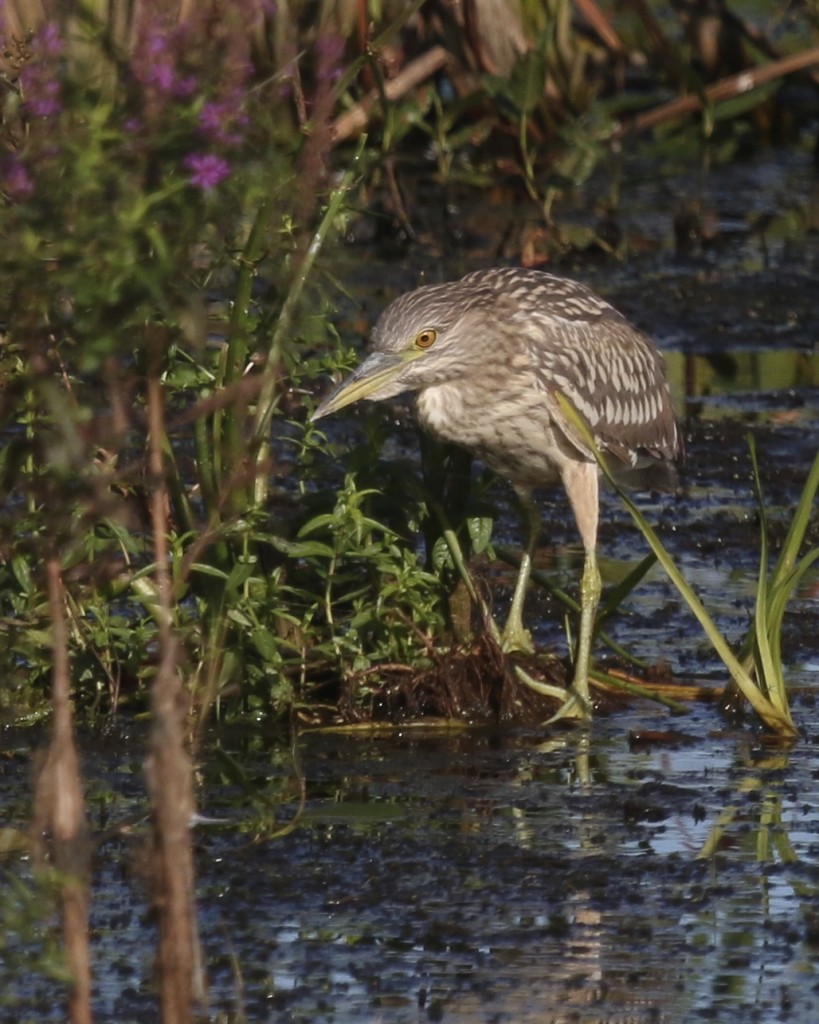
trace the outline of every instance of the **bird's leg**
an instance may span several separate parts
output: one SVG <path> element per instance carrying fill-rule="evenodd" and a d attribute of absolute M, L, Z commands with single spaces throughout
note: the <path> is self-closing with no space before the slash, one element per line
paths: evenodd
<path fill-rule="evenodd" d="M 518 651 L 531 654 L 534 650 L 530 634 L 523 626 L 522 611 L 541 523 L 540 513 L 529 491 L 519 490 L 519 497 L 527 529 L 526 547 L 524 551 L 508 620 L 502 638 L 502 645 L 505 652 Z M 515 671 L 519 679 L 537 693 L 555 699 L 563 699 L 563 703 L 550 722 L 563 718 L 585 719 L 589 717 L 587 669 L 584 675 L 585 683 L 578 684 L 576 671 L 575 689 L 567 695 L 565 690 L 532 678 L 520 665 L 515 665 Z M 586 644 L 586 662 L 588 657 L 594 613 L 592 608 L 589 623 Z M 591 567 L 596 568 L 593 549 Z M 581 641 L 583 634 L 583 619 L 581 619 Z"/>
<path fill-rule="evenodd" d="M 590 706 L 589 689 L 589 672 L 591 660 L 591 646 L 594 622 L 602 587 L 596 556 L 596 549 L 599 506 L 597 465 L 592 462 L 572 462 L 564 469 L 563 480 L 577 523 L 584 547 L 585 556 L 583 573 L 581 581 L 581 616 L 579 638 L 575 656 L 573 690 L 588 711 Z"/>
<path fill-rule="evenodd" d="M 597 464 L 592 462 L 571 461 L 563 469 L 562 478 L 578 526 L 585 552 L 584 568 L 581 583 L 581 615 L 579 635 L 575 656 L 573 684 L 564 702 L 550 722 L 566 717 L 588 719 L 591 713 L 589 682 L 593 628 L 601 591 L 601 580 L 597 563 L 596 548 L 599 507 Z M 522 610 L 540 525 L 540 516 L 529 492 L 521 491 L 519 495 L 528 526 L 526 548 L 522 560 L 509 617 L 502 637 L 504 650 L 532 652 L 531 637 L 522 624 Z M 518 666 L 516 670 L 519 678 L 538 692 L 555 697 L 555 688 L 537 682 Z"/>
<path fill-rule="evenodd" d="M 533 653 L 534 647 L 530 632 L 523 626 L 523 608 L 541 523 L 540 513 L 529 491 L 519 490 L 518 494 L 525 521 L 526 539 L 509 614 L 502 636 L 502 649 L 508 653 L 516 651 L 528 654 Z"/>
<path fill-rule="evenodd" d="M 595 617 L 602 588 L 602 583 L 597 563 L 596 550 L 592 548 L 586 548 L 583 573 L 581 581 L 581 615 L 579 636 L 575 660 L 573 686 L 579 697 L 588 705 L 590 700 L 589 689 L 589 672 L 591 661 L 591 644 Z"/>

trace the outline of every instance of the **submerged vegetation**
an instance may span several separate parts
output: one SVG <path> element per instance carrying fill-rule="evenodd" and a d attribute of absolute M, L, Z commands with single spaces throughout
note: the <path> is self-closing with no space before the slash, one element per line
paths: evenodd
<path fill-rule="evenodd" d="M 317 722 L 432 710 L 443 714 L 514 713 L 516 676 L 478 629 L 486 610 L 466 563 L 491 550 L 492 503 L 465 485 L 469 468 L 457 452 L 425 450 L 422 467 L 381 456 L 386 430 L 378 415 L 364 420 L 363 440 L 348 454 L 309 422 L 315 390 L 352 365 L 350 305 L 338 268 L 344 239 L 366 221 L 398 247 L 417 233 L 403 196 L 418 165 L 444 207 L 448 190 L 499 187 L 532 212 L 513 257 L 531 265 L 581 250 L 618 255 L 625 244 L 616 223 L 616 187 L 595 220 L 558 215 L 571 192 L 638 139 L 667 157 L 699 146 L 724 161 L 793 128 L 777 96 L 786 74 L 815 85 L 819 58 L 814 8 L 788 9 L 763 33 L 723 7 L 717 33 L 698 5 L 629 4 L 615 19 L 602 4 L 523 0 L 497 22 L 491 5 L 421 2 L 173 4 L 152 0 L 67 5 L 9 0 L 2 5 L 0 197 L 0 708 L 7 722 L 52 713 L 55 735 L 38 784 L 37 826 L 57 875 L 75 986 L 72 1019 L 80 1021 L 88 998 L 82 878 L 87 836 L 72 738 L 74 711 L 95 722 L 124 708 L 153 713 L 149 782 L 155 811 L 151 856 L 162 909 L 161 946 L 188 952 L 159 983 L 165 1020 L 186 1020 L 200 996 L 187 817 L 194 810 L 190 744 L 212 717 Z M 787 597 L 817 556 L 802 552 L 817 489 L 815 465 L 778 564 L 768 576 L 764 503 L 759 593 L 753 638 L 738 656 L 789 722 L 779 638 Z M 680 214 L 678 239 L 703 239 L 708 227 L 690 209 Z M 614 594 L 618 603 L 649 568 L 646 562 Z M 529 669 L 560 683 L 551 659 Z M 447 680 L 447 693 L 431 696 L 436 678 Z"/>

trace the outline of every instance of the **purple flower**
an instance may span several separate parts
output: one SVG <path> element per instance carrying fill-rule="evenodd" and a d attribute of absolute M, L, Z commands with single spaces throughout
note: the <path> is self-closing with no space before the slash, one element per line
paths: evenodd
<path fill-rule="evenodd" d="M 27 75 L 21 75 L 26 113 L 33 117 L 48 118 L 56 116 L 62 110 L 60 83 L 55 80 L 47 80 L 43 74 L 41 68 L 32 68 L 31 70 L 38 73 Z"/>
<path fill-rule="evenodd" d="M 0 187 L 11 199 L 20 201 L 29 197 L 34 192 L 34 184 L 24 163 L 16 156 L 10 156 L 0 164 Z"/>
<path fill-rule="evenodd" d="M 63 52 L 64 44 L 60 34 L 60 29 L 58 24 L 54 21 L 45 22 L 40 31 L 33 42 L 33 49 L 40 54 L 47 57 L 59 56 Z"/>
<path fill-rule="evenodd" d="M 249 120 L 247 114 L 242 108 L 242 101 L 240 95 L 224 99 L 206 102 L 200 110 L 198 121 L 200 131 L 205 139 L 218 144 L 230 146 L 240 144 L 243 139 L 243 134 L 239 129 L 246 127 Z"/>
<path fill-rule="evenodd" d="M 146 69 L 142 73 L 142 80 L 144 85 L 154 87 L 159 93 L 169 94 L 173 91 L 176 79 L 174 67 L 169 63 L 165 61 L 161 61 Z"/>
<path fill-rule="evenodd" d="M 132 62 L 132 67 L 136 78 L 143 86 L 151 88 L 162 94 L 171 94 L 176 81 L 176 73 L 175 69 L 176 57 L 173 48 L 173 38 L 170 28 L 163 24 L 153 23 L 141 26 L 138 34 Z"/>
<path fill-rule="evenodd" d="M 131 59 L 131 69 L 135 79 L 142 88 L 143 110 L 145 122 L 155 121 L 175 98 L 191 96 L 197 87 L 196 79 L 186 74 L 182 55 L 188 30 L 187 26 L 173 26 L 164 19 L 147 20 L 147 14 L 144 10 L 145 18 L 137 24 L 136 41 Z"/>
<path fill-rule="evenodd" d="M 316 40 L 315 49 L 317 56 L 317 77 L 319 81 L 331 83 L 337 80 L 342 72 L 342 63 L 345 47 L 345 42 L 341 37 L 330 35 L 323 35 Z"/>
<path fill-rule="evenodd" d="M 178 77 L 174 86 L 174 95 L 178 98 L 188 98 L 194 95 L 201 87 L 201 82 L 195 75 L 191 74 L 183 77 Z"/>
<path fill-rule="evenodd" d="M 33 37 L 31 44 L 31 57 L 23 67 L 20 74 L 21 92 L 25 110 L 29 116 L 39 118 L 52 118 L 62 111 L 60 72 L 61 65 L 58 59 L 64 48 L 58 25 L 54 22 L 45 22 Z"/>
<path fill-rule="evenodd" d="M 134 60 L 134 69 L 136 78 L 144 87 L 162 96 L 170 96 L 175 89 L 177 78 L 173 55 L 164 49 L 160 52 L 152 53 L 152 41 L 149 40 L 145 48 L 150 55 L 145 63 L 140 59 Z"/>
<path fill-rule="evenodd" d="M 214 188 L 229 176 L 231 168 L 227 160 L 213 153 L 192 153 L 185 158 L 184 165 L 191 173 L 188 180 L 190 184 L 203 190 L 208 191 Z"/>

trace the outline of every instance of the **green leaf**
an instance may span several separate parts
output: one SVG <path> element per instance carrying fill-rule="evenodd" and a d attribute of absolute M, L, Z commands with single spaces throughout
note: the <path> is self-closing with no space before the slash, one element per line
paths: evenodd
<path fill-rule="evenodd" d="M 278 637 L 269 631 L 260 627 L 252 631 L 251 636 L 251 642 L 259 654 L 267 661 L 275 661 L 278 657 Z"/>
<path fill-rule="evenodd" d="M 780 659 L 775 657 L 771 642 L 771 620 L 769 606 L 768 545 L 768 523 L 754 438 L 750 433 L 747 437 L 751 459 L 754 488 L 757 500 L 760 525 L 760 554 L 754 622 L 754 644 L 756 655 L 756 666 L 757 682 L 775 706 L 787 710 L 787 704 L 784 678 Z M 779 643 L 775 636 L 774 645 L 778 650 Z"/>
<path fill-rule="evenodd" d="M 477 554 L 482 553 L 489 547 L 494 523 L 492 517 L 470 517 L 466 519 L 466 524 L 473 550 Z"/>
<path fill-rule="evenodd" d="M 335 552 L 330 546 L 318 541 L 289 541 L 279 536 L 269 536 L 269 542 L 275 549 L 292 558 L 305 558 L 316 557 L 329 559 L 334 557 Z"/>
<path fill-rule="evenodd" d="M 708 106 L 707 110 L 714 122 L 723 121 L 733 121 L 765 103 L 781 86 L 781 81 L 775 81 L 752 89 L 730 98 Z"/>
<path fill-rule="evenodd" d="M 548 70 L 543 48 L 538 47 L 528 50 L 517 59 L 511 73 L 509 94 L 522 114 L 527 115 L 533 112 L 544 99 L 546 80 Z"/>
<path fill-rule="evenodd" d="M 25 594 L 31 594 L 33 587 L 30 567 L 27 559 L 20 555 L 15 555 L 11 560 L 12 571 Z"/>
<path fill-rule="evenodd" d="M 437 573 L 441 573 L 445 569 L 449 570 L 454 567 L 454 563 L 451 550 L 451 546 L 448 542 L 447 538 L 442 535 L 437 537 L 434 543 L 431 555 L 431 562 Z"/>
<path fill-rule="evenodd" d="M 229 579 L 228 575 L 224 570 L 207 563 L 197 562 L 192 564 L 191 569 L 192 571 L 218 579 L 225 582 Z"/>

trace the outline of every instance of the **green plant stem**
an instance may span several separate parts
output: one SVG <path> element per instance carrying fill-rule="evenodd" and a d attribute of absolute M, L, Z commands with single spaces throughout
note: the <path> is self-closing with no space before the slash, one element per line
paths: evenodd
<path fill-rule="evenodd" d="M 627 681 L 596 669 L 591 669 L 590 674 L 591 679 L 633 695 L 639 696 L 667 707 L 678 714 L 685 714 L 690 713 L 690 708 L 682 703 L 650 689 Z"/>
<path fill-rule="evenodd" d="M 36 463 L 33 451 L 33 444 L 35 436 L 37 419 L 37 405 L 35 389 L 30 386 L 25 388 L 23 404 L 26 442 L 24 463 L 23 467 L 25 478 L 30 485 L 34 480 L 36 469 Z M 26 489 L 26 502 L 27 512 L 31 515 L 36 514 L 37 503 L 33 490 L 29 485 Z"/>
<path fill-rule="evenodd" d="M 353 157 L 338 186 L 332 191 L 329 203 L 305 253 L 283 305 L 273 331 L 266 355 L 263 383 L 258 398 L 252 434 L 251 450 L 255 451 L 255 471 L 253 475 L 254 503 L 260 506 L 266 499 L 269 485 L 266 474 L 261 470 L 268 456 L 270 423 L 278 400 L 277 388 L 278 370 L 286 338 L 292 328 L 297 307 L 316 260 L 342 208 L 348 192 L 354 181 L 358 165 L 366 144 L 366 136 L 362 136 Z"/>
<path fill-rule="evenodd" d="M 442 535 L 449 551 L 454 566 L 462 580 L 472 601 L 479 610 L 486 626 L 495 641 L 500 645 L 501 637 L 497 625 L 485 603 L 476 590 L 455 531 L 451 526 L 442 505 L 435 499 L 428 495 L 427 500 L 432 511 L 439 523 Z"/>
<path fill-rule="evenodd" d="M 669 577 L 676 587 L 701 625 L 732 678 L 761 719 L 767 726 L 777 733 L 796 737 L 798 733 L 789 716 L 773 705 L 745 670 L 718 629 L 703 604 L 688 584 L 654 531 L 625 493 L 618 489 L 618 493 Z M 616 483 L 609 478 L 616 488 Z"/>
<path fill-rule="evenodd" d="M 229 386 L 239 380 L 246 370 L 249 353 L 248 336 L 248 319 L 256 267 L 263 254 L 271 208 L 269 201 L 263 200 L 260 204 L 239 261 L 239 271 L 229 325 L 229 337 L 224 360 L 220 367 L 221 379 L 217 380 L 217 386 Z M 226 408 L 216 422 L 220 426 L 214 437 L 214 446 L 218 445 L 221 451 L 220 482 L 224 483 L 224 473 L 233 474 L 245 456 L 245 441 L 243 427 L 243 407 L 234 403 Z M 234 488 L 231 504 L 236 510 L 246 506 L 241 488 Z M 252 486 L 248 484 L 247 497 L 252 498 Z"/>
<path fill-rule="evenodd" d="M 371 60 L 371 53 L 378 53 L 386 45 L 393 43 L 397 37 L 399 32 L 424 4 L 427 0 L 412 0 L 386 28 L 374 38 L 367 42 L 367 51 L 349 65 L 342 73 L 334 87 L 334 97 L 339 100 L 355 82 L 364 64 Z M 382 96 L 382 100 L 386 101 L 386 97 Z M 377 67 L 376 61 L 372 63 Z M 376 83 L 379 75 L 376 75 Z"/>
<path fill-rule="evenodd" d="M 209 518 L 215 514 L 218 504 L 218 492 L 216 481 L 213 453 L 212 439 L 213 435 L 208 428 L 209 422 L 207 417 L 201 416 L 196 418 L 193 425 L 194 433 L 194 443 L 196 455 L 197 478 L 206 512 Z"/>
<path fill-rule="evenodd" d="M 538 193 L 537 186 L 535 180 L 533 162 L 529 148 L 528 129 L 528 113 L 521 113 L 519 119 L 519 134 L 518 141 L 521 159 L 525 187 L 531 199 L 535 202 L 541 202 L 542 198 Z"/>
<path fill-rule="evenodd" d="M 191 533 L 194 528 L 194 518 L 189 499 L 187 490 L 181 478 L 177 465 L 174 448 L 166 433 L 161 441 L 163 453 L 165 460 L 167 484 L 169 498 L 176 521 L 177 533 Z"/>

